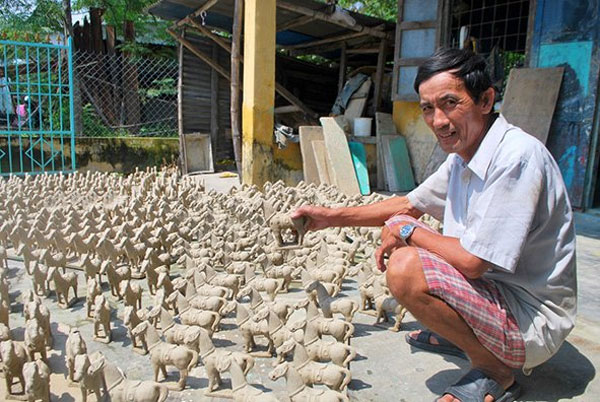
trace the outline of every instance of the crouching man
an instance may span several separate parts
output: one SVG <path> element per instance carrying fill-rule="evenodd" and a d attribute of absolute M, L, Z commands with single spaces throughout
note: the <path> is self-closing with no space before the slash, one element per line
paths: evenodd
<path fill-rule="evenodd" d="M 304 206 L 295 211 L 293 217 L 305 216 L 309 219 L 308 230 L 315 230 L 335 226 L 383 226 L 381 244 L 376 253 L 377 267 L 386 274 L 390 291 L 428 330 L 407 334 L 407 343 L 429 351 L 468 357 L 473 369 L 445 391 L 438 401 L 512 401 L 520 395 L 520 386 L 515 382 L 514 369 L 529 371 L 555 354 L 573 327 L 576 311 L 575 237 L 572 210 L 558 166 L 543 144 L 493 111 L 495 93 L 483 58 L 468 51 L 455 49 L 441 49 L 419 67 L 414 86 L 419 95 L 424 120 L 436 136 L 440 147 L 450 155 L 436 172 L 406 196 L 391 198 L 379 203 L 358 207 L 333 209 L 315 206 Z M 425 212 L 444 222 L 443 236 L 417 220 Z"/>

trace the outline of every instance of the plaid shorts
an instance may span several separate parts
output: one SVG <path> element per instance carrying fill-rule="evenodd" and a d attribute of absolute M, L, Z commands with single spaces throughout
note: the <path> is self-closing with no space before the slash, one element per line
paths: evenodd
<path fill-rule="evenodd" d="M 459 313 L 473 331 L 480 343 L 506 365 L 513 368 L 522 368 L 525 361 L 525 348 L 522 336 L 515 319 L 509 310 L 503 297 L 494 282 L 485 278 L 469 279 L 439 256 L 421 248 L 417 248 L 430 293 L 444 301 Z M 408 216 L 397 216 L 390 219 L 386 224 L 392 230 L 399 229 L 395 224 L 404 221 L 409 221 L 424 229 L 433 231 L 430 227 Z"/>

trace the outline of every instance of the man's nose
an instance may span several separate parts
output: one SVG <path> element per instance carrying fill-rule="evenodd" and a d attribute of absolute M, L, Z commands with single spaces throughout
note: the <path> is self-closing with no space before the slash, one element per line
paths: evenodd
<path fill-rule="evenodd" d="M 433 126 L 435 130 L 445 129 L 449 125 L 449 121 L 446 115 L 442 109 L 437 107 L 434 109 L 433 122 Z"/>

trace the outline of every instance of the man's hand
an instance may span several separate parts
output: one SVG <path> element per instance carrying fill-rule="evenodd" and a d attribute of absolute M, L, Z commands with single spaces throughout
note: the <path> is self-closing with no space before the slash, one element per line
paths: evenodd
<path fill-rule="evenodd" d="M 375 256 L 377 267 L 381 272 L 385 272 L 387 268 L 384 261 L 385 257 L 389 257 L 398 248 L 407 246 L 407 244 L 395 234 L 384 224 L 381 234 L 382 244 L 376 249 Z"/>
<path fill-rule="evenodd" d="M 332 210 L 329 208 L 318 206 L 307 205 L 299 208 L 290 215 L 292 219 L 303 217 L 307 219 L 306 229 L 311 231 L 315 231 L 323 229 L 332 226 Z"/>

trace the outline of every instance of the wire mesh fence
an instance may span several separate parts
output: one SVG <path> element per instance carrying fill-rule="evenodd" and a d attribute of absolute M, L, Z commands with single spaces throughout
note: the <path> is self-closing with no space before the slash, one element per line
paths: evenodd
<path fill-rule="evenodd" d="M 93 137 L 120 136 L 145 136 L 162 137 L 177 136 L 177 90 L 178 64 L 176 60 L 133 56 L 100 54 L 77 50 L 74 54 L 76 130 L 77 135 Z"/>

